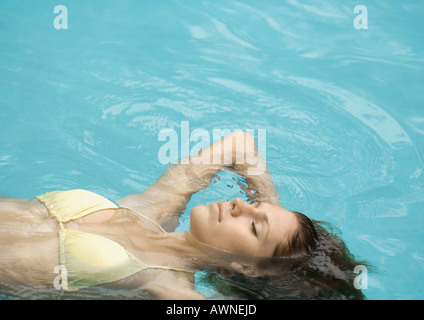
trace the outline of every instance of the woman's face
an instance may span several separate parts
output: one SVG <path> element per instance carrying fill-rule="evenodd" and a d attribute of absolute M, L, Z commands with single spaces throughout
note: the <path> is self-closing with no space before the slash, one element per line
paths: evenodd
<path fill-rule="evenodd" d="M 191 214 L 191 222 L 189 232 L 199 241 L 219 249 L 242 254 L 261 256 L 272 256 L 277 244 L 286 242 L 297 228 L 297 220 L 294 214 L 286 209 L 265 203 L 259 202 L 251 204 L 245 202 L 239 198 L 236 198 L 232 201 L 226 202 L 212 203 L 206 206 L 197 206 L 192 209 Z"/>

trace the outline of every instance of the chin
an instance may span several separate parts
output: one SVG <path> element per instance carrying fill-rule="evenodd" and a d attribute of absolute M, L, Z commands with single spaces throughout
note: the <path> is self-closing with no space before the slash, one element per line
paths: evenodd
<path fill-rule="evenodd" d="M 193 207 L 190 214 L 191 216 L 194 215 L 198 214 L 199 213 L 205 212 L 207 209 L 207 207 L 202 205 L 198 205 L 198 206 Z"/>

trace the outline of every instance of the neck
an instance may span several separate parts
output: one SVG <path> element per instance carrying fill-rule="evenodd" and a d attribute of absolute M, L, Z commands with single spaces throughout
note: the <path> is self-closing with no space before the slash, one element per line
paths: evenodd
<path fill-rule="evenodd" d="M 181 261 L 181 264 L 183 264 L 190 268 L 200 270 L 215 266 L 222 267 L 229 265 L 231 253 L 225 252 L 207 245 L 199 241 L 189 232 L 169 232 L 171 233 L 162 234 L 159 238 L 155 239 L 155 251 L 171 255 Z"/>

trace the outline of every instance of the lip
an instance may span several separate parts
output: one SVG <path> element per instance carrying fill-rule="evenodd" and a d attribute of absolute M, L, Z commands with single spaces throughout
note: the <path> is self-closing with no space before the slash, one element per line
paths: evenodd
<path fill-rule="evenodd" d="M 221 205 L 220 203 L 213 203 L 214 209 L 217 214 L 218 218 L 218 222 L 221 222 L 222 215 L 221 212 L 222 212 Z"/>
<path fill-rule="evenodd" d="M 219 210 L 218 221 L 221 222 L 223 217 L 223 212 L 222 203 L 217 203 L 218 208 Z"/>

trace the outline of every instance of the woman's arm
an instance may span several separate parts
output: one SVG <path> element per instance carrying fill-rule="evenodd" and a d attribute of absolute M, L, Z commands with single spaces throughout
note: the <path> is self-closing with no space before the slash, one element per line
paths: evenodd
<path fill-rule="evenodd" d="M 275 185 L 271 178 L 265 162 L 259 152 L 253 136 L 245 132 L 238 131 L 233 133 L 202 151 L 193 159 L 191 159 L 193 173 L 201 179 L 206 179 L 210 180 L 215 175 L 220 163 L 223 166 L 219 169 L 227 169 L 235 172 L 245 177 L 248 188 L 245 190 L 248 194 L 249 198 L 279 206 L 279 193 L 277 194 Z M 210 169 L 215 167 L 215 171 Z"/>
<path fill-rule="evenodd" d="M 240 131 L 232 133 L 199 152 L 196 156 L 184 159 L 179 164 L 171 165 L 164 175 L 163 175 L 142 194 L 130 195 L 116 201 L 121 205 L 127 206 L 144 214 L 157 221 L 167 229 L 171 229 L 177 225 L 180 212 L 184 210 L 192 194 L 208 186 L 214 176 L 222 170 L 227 169 L 245 176 L 249 189 L 257 191 L 253 196 L 258 200 L 279 205 L 275 187 L 271 179 L 265 163 L 258 153 L 254 138 L 249 134 Z"/>
<path fill-rule="evenodd" d="M 247 133 L 244 133 L 243 137 L 245 144 L 245 150 L 239 150 L 236 154 L 236 158 L 232 166 L 231 170 L 245 177 L 248 186 L 247 190 L 242 184 L 242 188 L 247 192 L 249 198 L 253 200 L 264 202 L 277 206 L 281 206 L 279 202 L 279 198 L 280 194 L 277 190 L 268 170 L 265 161 L 259 153 L 258 149 L 253 136 Z"/>
<path fill-rule="evenodd" d="M 171 276 L 169 277 L 161 275 L 160 280 L 155 281 L 153 285 L 146 290 L 155 298 L 161 300 L 206 300 L 206 297 L 202 294 L 194 289 L 193 286 L 188 284 L 186 280 L 179 279 Z"/>

